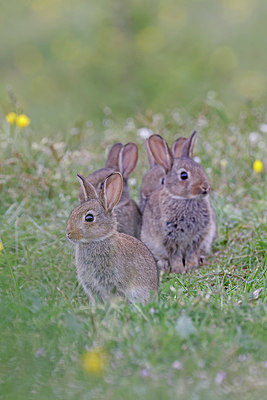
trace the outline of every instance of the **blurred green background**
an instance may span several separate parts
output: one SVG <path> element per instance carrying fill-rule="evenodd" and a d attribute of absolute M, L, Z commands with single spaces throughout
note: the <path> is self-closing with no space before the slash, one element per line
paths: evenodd
<path fill-rule="evenodd" d="M 266 231 L 266 145 L 264 140 L 267 130 L 266 48 L 267 0 L 104 0 L 8 0 L 1 2 L 0 15 L 0 197 L 0 267 L 0 400 L 100 399 L 105 400 L 173 399 L 186 400 L 262 400 L 266 394 Z M 152 131 L 162 134 L 169 144 L 180 135 L 188 136 L 195 128 L 198 132 L 196 155 L 204 167 L 212 186 L 212 199 L 218 222 L 218 237 L 207 265 L 189 274 L 174 276 L 166 274 L 161 283 L 159 303 L 140 308 L 121 302 L 91 307 L 76 278 L 73 248 L 67 245 L 65 234 L 66 222 L 72 208 L 77 205 L 79 189 L 76 173 L 87 174 L 104 166 L 105 152 L 113 143 L 133 141 L 139 145 L 140 155 L 137 167 L 129 181 L 131 195 L 137 201 L 142 177 L 148 166 L 143 139 Z M 108 357 L 105 373 L 95 376 L 83 370 L 81 362 L 85 353 L 101 347 Z M 26 113 L 32 121 L 28 129 L 6 123 L 5 116 L 10 111 Z M 182 320 L 187 332 L 188 338 L 177 327 Z M 260 171 L 253 168 L 256 159 L 261 165 Z"/>
<path fill-rule="evenodd" d="M 104 0 L 78 0 L 74 2 L 69 0 L 10 0 L 1 4 L 0 25 L 1 73 L 0 102 L 3 114 L 14 109 L 14 94 L 19 108 L 31 117 L 33 126 L 39 129 L 63 129 L 81 121 L 91 120 L 97 124 L 102 120 L 104 108 L 112 110 L 114 118 L 119 120 L 150 109 L 154 112 L 164 111 L 178 107 L 184 107 L 193 115 L 201 110 L 206 96 L 216 96 L 230 112 L 238 111 L 241 104 L 248 101 L 261 102 L 267 99 L 266 78 L 267 53 L 266 48 L 266 28 L 267 2 L 263 0 Z"/>

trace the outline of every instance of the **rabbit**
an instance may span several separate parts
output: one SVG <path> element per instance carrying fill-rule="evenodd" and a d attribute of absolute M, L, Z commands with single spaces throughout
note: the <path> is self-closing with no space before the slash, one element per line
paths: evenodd
<path fill-rule="evenodd" d="M 158 292 L 158 274 L 156 262 L 148 248 L 139 240 L 129 235 L 117 232 L 117 224 L 113 209 L 119 201 L 123 190 L 123 181 L 122 176 L 118 171 L 110 175 L 105 179 L 100 193 L 97 192 L 92 184 L 80 175 L 77 175 L 81 186 L 84 202 L 74 209 L 70 215 L 67 225 L 66 232 L 68 239 L 75 243 L 75 251 L 78 280 L 91 301 L 94 305 L 94 294 L 98 295 L 103 301 L 107 301 L 114 293 L 127 299 L 132 303 L 137 302 L 145 304 L 149 302 L 151 294 Z"/>
<path fill-rule="evenodd" d="M 142 214 L 143 214 L 144 209 L 147 201 L 152 192 L 158 188 L 162 184 L 162 180 L 165 174 L 164 170 L 161 166 L 157 164 L 152 154 L 148 145 L 148 139 L 146 139 L 146 150 L 150 167 L 150 169 L 144 175 L 142 179 L 142 184 L 140 192 L 139 201 L 139 208 Z"/>
<path fill-rule="evenodd" d="M 217 235 L 216 218 L 209 199 L 210 186 L 206 175 L 202 166 L 193 160 L 193 149 L 196 137 L 196 131 L 189 138 L 181 141 L 176 144 L 178 151 L 170 150 L 165 140 L 160 135 L 152 135 L 148 142 L 151 152 L 157 163 L 165 169 L 165 175 L 162 185 L 151 194 L 144 209 L 141 233 L 141 239 L 147 246 L 158 261 L 158 267 L 165 271 L 169 264 L 171 272 L 178 273 L 183 273 L 198 267 L 204 260 L 204 256 L 210 252 L 212 244 Z M 175 157 L 176 153 L 180 157 Z"/>
<path fill-rule="evenodd" d="M 91 183 L 97 191 L 100 191 L 103 185 L 104 180 L 112 173 L 117 171 L 121 173 L 123 177 L 123 189 L 121 198 L 114 211 L 117 218 L 118 226 L 118 231 L 139 238 L 141 229 L 142 217 L 140 210 L 135 201 L 131 199 L 129 189 L 127 183 L 128 177 L 135 168 L 138 158 L 138 149 L 136 143 L 128 143 L 124 145 L 120 143 L 116 143 L 112 147 L 109 152 L 106 163 L 104 168 L 98 170 L 86 177 L 86 181 Z M 79 196 L 79 200 L 81 205 L 86 199 L 81 188 Z"/>
<path fill-rule="evenodd" d="M 146 203 L 152 192 L 162 185 L 164 181 L 165 172 L 163 167 L 156 163 L 155 159 L 151 151 L 148 143 L 148 139 L 146 139 L 146 150 L 150 167 L 150 170 L 145 173 L 142 180 L 142 184 L 140 192 L 139 203 L 139 207 L 142 214 L 144 210 Z M 183 144 L 186 139 L 185 137 L 181 137 L 174 142 L 172 146 L 172 153 L 174 157 L 179 157 L 181 149 Z"/>

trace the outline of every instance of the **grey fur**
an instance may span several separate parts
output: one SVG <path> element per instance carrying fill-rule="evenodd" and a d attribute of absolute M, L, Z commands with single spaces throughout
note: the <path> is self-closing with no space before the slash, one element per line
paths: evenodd
<path fill-rule="evenodd" d="M 75 254 L 78 279 L 84 290 L 92 302 L 94 301 L 94 293 L 104 301 L 108 300 L 112 295 L 122 296 L 132 302 L 140 302 L 144 304 L 149 302 L 151 295 L 157 293 L 158 289 L 158 273 L 156 264 L 152 255 L 146 246 L 141 242 L 135 238 L 125 234 L 116 232 L 116 218 L 108 204 L 113 204 L 108 198 L 112 198 L 114 202 L 119 201 L 120 190 L 119 185 L 122 185 L 122 178 L 119 173 L 115 173 L 106 179 L 98 199 L 89 199 L 74 209 L 69 218 L 66 231 L 67 237 L 75 243 L 76 250 Z M 95 218 L 93 222 L 86 222 L 85 217 L 88 213 L 92 214 Z M 111 188 L 110 181 L 114 178 L 113 188 Z M 81 179 L 81 186 L 83 183 Z"/>
<path fill-rule="evenodd" d="M 140 239 L 140 235 L 142 220 L 142 216 L 139 208 L 133 199 L 131 199 L 130 193 L 127 181 L 130 174 L 134 169 L 138 158 L 138 151 L 137 147 L 134 143 L 130 143 L 123 145 L 120 143 L 115 143 L 112 147 L 108 155 L 105 167 L 87 176 L 85 179 L 93 185 L 98 192 L 100 191 L 104 181 L 110 174 L 117 171 L 121 173 L 123 177 L 123 190 L 121 198 L 114 210 L 114 212 L 117 218 L 118 226 L 118 231 L 135 237 Z M 81 204 L 84 200 L 82 194 L 82 190 L 80 190 L 79 199 Z M 127 168 L 128 164 L 130 168 Z"/>
<path fill-rule="evenodd" d="M 162 181 L 165 175 L 164 170 L 161 166 L 158 165 L 154 165 L 150 170 L 145 173 L 142 180 L 142 184 L 140 192 L 139 203 L 139 207 L 142 214 L 143 212 L 146 204 L 148 200 L 152 193 L 162 185 Z"/>
<path fill-rule="evenodd" d="M 212 244 L 216 236 L 216 222 L 215 215 L 210 203 L 208 195 L 210 188 L 204 171 L 202 167 L 189 157 L 192 155 L 192 147 L 194 143 L 195 132 L 189 139 L 191 143 L 185 142 L 186 149 L 188 156 L 184 156 L 179 158 L 174 158 L 163 139 L 157 135 L 152 147 L 154 151 L 155 158 L 157 159 L 156 151 L 160 152 L 159 162 L 164 159 L 164 152 L 168 152 L 168 157 L 164 160 L 166 171 L 165 181 L 163 185 L 152 193 L 148 200 L 143 213 L 143 221 L 141 233 L 141 239 L 148 247 L 159 262 L 158 265 L 165 269 L 169 263 L 172 272 L 183 273 L 187 271 L 198 267 L 203 260 L 203 257 L 210 252 Z M 178 178 L 181 171 L 187 171 L 189 177 L 186 182 Z"/>
<path fill-rule="evenodd" d="M 165 175 L 164 168 L 157 163 L 151 151 L 149 144 L 149 140 L 147 138 L 145 143 L 146 147 L 146 150 L 150 168 L 144 175 L 142 180 L 142 184 L 140 192 L 139 203 L 139 207 L 142 214 L 148 199 L 153 192 L 163 185 Z M 171 151 L 173 157 L 179 157 L 181 152 L 182 146 L 186 138 L 180 137 L 174 142 L 172 146 Z"/>

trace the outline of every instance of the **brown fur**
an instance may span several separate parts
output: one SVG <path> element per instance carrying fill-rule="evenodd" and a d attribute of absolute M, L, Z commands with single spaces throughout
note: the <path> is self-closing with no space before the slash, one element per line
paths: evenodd
<path fill-rule="evenodd" d="M 209 253 L 213 242 L 216 236 L 216 219 L 208 197 L 210 186 L 206 175 L 201 165 L 197 164 L 192 158 L 195 139 L 195 132 L 189 139 L 185 140 L 180 150 L 180 158 L 175 158 L 163 138 L 158 135 L 151 136 L 149 142 L 153 156 L 165 170 L 164 184 L 152 193 L 148 200 L 143 213 L 143 221 L 141 235 L 141 239 L 148 247 L 164 269 L 169 264 L 172 272 L 183 273 L 199 266 L 205 254 Z M 180 175 L 185 171 L 188 175 L 188 179 L 183 180 Z"/>
<path fill-rule="evenodd" d="M 126 298 L 131 302 L 149 303 L 151 294 L 158 292 L 158 276 L 156 263 L 152 255 L 146 246 L 135 238 L 125 234 L 116 232 L 116 218 L 113 212 L 113 208 L 119 200 L 122 189 L 122 179 L 121 174 L 117 172 L 108 177 L 105 182 L 98 196 L 93 186 L 81 177 L 79 177 L 83 193 L 91 193 L 86 201 L 72 211 L 68 221 L 66 232 L 67 237 L 76 244 L 76 261 L 78 280 L 91 300 L 94 301 L 93 294 L 97 294 L 104 302 L 114 294 Z M 89 215 L 94 217 L 93 221 L 87 222 L 84 217 Z"/>
<path fill-rule="evenodd" d="M 130 143 L 124 145 L 120 143 L 116 143 L 112 147 L 108 155 L 105 167 L 97 171 L 86 177 L 86 181 L 92 184 L 99 193 L 102 188 L 104 180 L 111 174 L 117 171 L 121 173 L 123 177 L 123 189 L 121 198 L 114 210 L 114 212 L 117 218 L 118 226 L 118 231 L 139 238 L 141 228 L 142 216 L 138 206 L 131 198 L 127 182 L 129 176 L 135 168 L 138 158 L 138 150 L 136 144 Z M 81 188 L 79 196 L 80 203 L 85 202 Z"/>
<path fill-rule="evenodd" d="M 145 173 L 142 180 L 142 184 L 140 192 L 139 203 L 139 207 L 142 214 L 148 199 L 154 191 L 160 187 L 164 183 L 165 172 L 163 167 L 157 163 L 153 155 L 149 145 L 149 141 L 150 140 L 146 139 L 146 150 L 149 163 L 151 169 Z M 181 153 L 182 147 L 187 138 L 181 137 L 174 142 L 172 146 L 171 153 L 173 157 L 180 157 Z"/>

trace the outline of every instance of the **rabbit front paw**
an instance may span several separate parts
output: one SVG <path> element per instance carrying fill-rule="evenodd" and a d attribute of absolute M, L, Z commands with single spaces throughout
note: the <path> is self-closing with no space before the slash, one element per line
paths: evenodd
<path fill-rule="evenodd" d="M 199 256 L 199 265 L 204 265 L 206 262 L 206 256 L 202 254 L 202 255 Z"/>
<path fill-rule="evenodd" d="M 157 264 L 160 272 L 165 273 L 169 272 L 169 264 L 168 260 L 166 260 L 160 259 L 162 260 L 158 260 Z"/>
<path fill-rule="evenodd" d="M 199 257 L 196 255 L 190 255 L 190 257 L 186 257 L 185 262 L 185 270 L 188 271 L 193 270 L 199 267 Z"/>
<path fill-rule="evenodd" d="M 185 269 L 182 259 L 180 260 L 181 259 L 176 259 L 175 261 L 171 263 L 171 272 L 173 273 L 177 273 L 184 274 L 186 272 Z"/>

